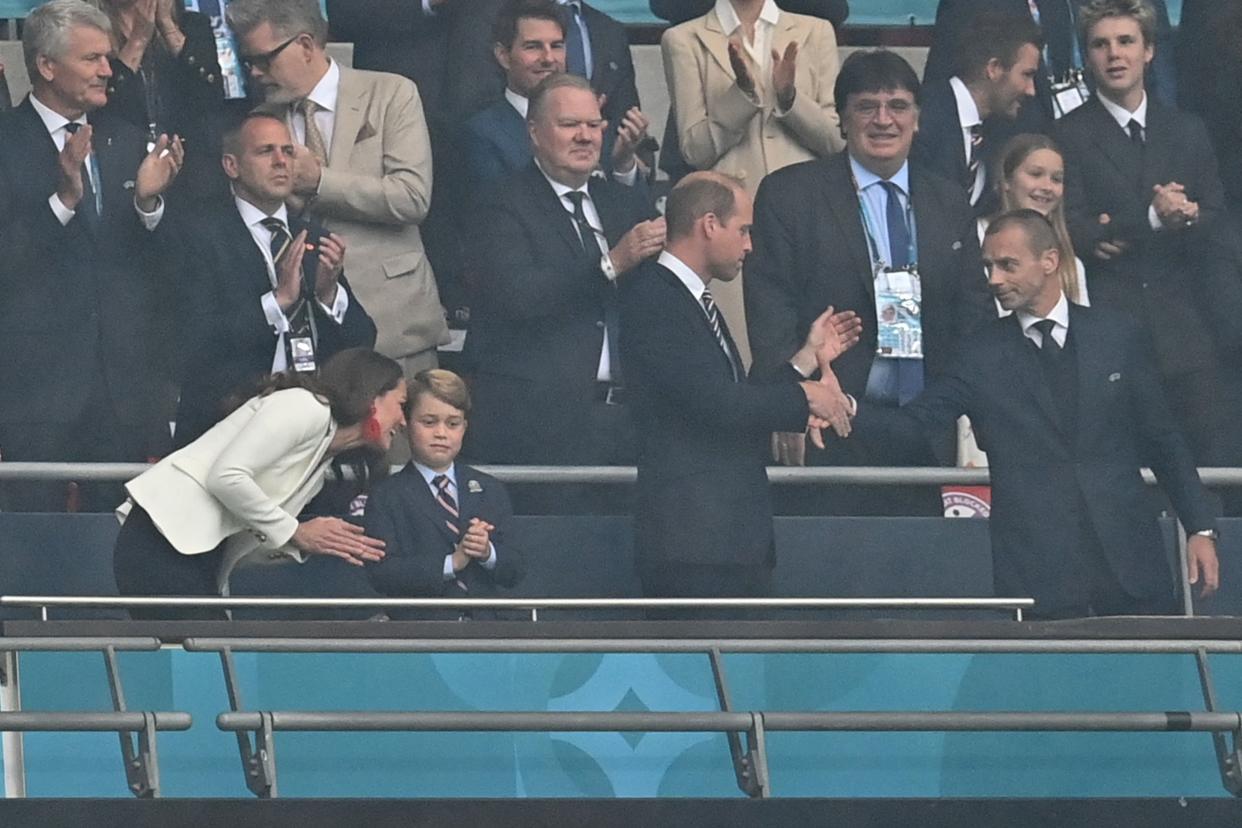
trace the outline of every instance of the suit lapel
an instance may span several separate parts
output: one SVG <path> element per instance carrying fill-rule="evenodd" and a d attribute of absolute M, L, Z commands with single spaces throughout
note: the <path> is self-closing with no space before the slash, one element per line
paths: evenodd
<path fill-rule="evenodd" d="M 532 151 L 526 122 L 512 105 L 506 100 L 502 100 L 498 106 L 496 137 L 502 145 L 501 149 L 505 156 L 509 158 L 511 167 L 518 169 L 530 160 Z"/>
<path fill-rule="evenodd" d="M 1049 423 L 1058 433 L 1064 436 L 1056 406 L 1037 354 L 1035 345 L 1025 335 L 1015 313 L 1010 316 L 1009 335 L 1006 340 L 1009 351 L 1007 363 L 1016 367 L 1016 373 L 1033 397 Z"/>
<path fill-rule="evenodd" d="M 364 106 L 368 89 L 362 77 L 347 67 L 340 67 L 340 77 L 336 110 L 333 118 L 332 141 L 329 151 L 328 166 L 343 169 L 348 168 L 350 156 L 354 145 L 361 133 L 365 120 Z"/>
<path fill-rule="evenodd" d="M 1085 316 L 1082 309 L 1070 303 L 1069 330 L 1074 342 L 1074 351 L 1077 367 L 1077 424 L 1096 422 L 1098 414 L 1106 409 L 1105 400 L 1108 378 L 1104 378 L 1101 368 L 1107 370 L 1108 364 L 1105 359 L 1114 352 L 1107 337 L 1098 336 L 1098 331 Z M 1074 436 L 1075 442 L 1086 437 L 1084 429 L 1080 426 Z M 1095 412 L 1095 418 L 1083 417 L 1086 411 Z"/>
<path fill-rule="evenodd" d="M 591 200 L 599 214 L 602 225 L 601 229 L 610 245 L 616 244 L 622 235 L 630 229 L 626 224 L 626 217 L 622 215 L 622 209 L 606 194 L 607 183 L 593 175 L 588 183 L 588 189 L 591 195 Z"/>
<path fill-rule="evenodd" d="M 457 483 L 459 511 L 460 515 L 459 526 L 463 531 L 470 521 L 479 514 L 481 501 L 483 494 L 483 487 L 472 469 L 457 463 L 455 470 Z"/>
<path fill-rule="evenodd" d="M 1148 95 L 1147 124 L 1145 130 L 1146 145 L 1142 154 L 1142 188 L 1141 193 L 1149 195 L 1156 184 L 1164 184 L 1176 178 L 1167 167 L 1179 151 L 1175 143 L 1176 136 L 1170 128 L 1172 120 L 1167 111 Z"/>
<path fill-rule="evenodd" d="M 826 181 L 822 190 L 837 224 L 850 256 L 854 261 L 853 269 L 862 279 L 868 294 L 874 299 L 874 279 L 873 264 L 862 223 L 857 192 L 848 169 L 849 162 L 847 153 L 841 152 L 825 166 Z"/>
<path fill-rule="evenodd" d="M 1137 183 L 1142 179 L 1143 159 L 1143 152 L 1135 146 L 1126 132 L 1113 118 L 1094 95 L 1084 106 L 1090 119 L 1091 133 L 1094 141 L 1103 153 L 1126 179 Z"/>
<path fill-rule="evenodd" d="M 573 225 L 573 218 L 534 162 L 532 161 L 523 174 L 527 185 L 531 189 L 533 197 L 532 202 L 546 214 L 547 223 L 555 229 L 557 234 L 577 257 L 582 257 L 582 246 Z"/>
<path fill-rule="evenodd" d="M 729 378 L 733 378 L 733 367 L 729 363 L 729 359 L 719 347 L 713 330 L 704 309 L 678 277 L 670 270 L 662 265 L 656 264 L 655 271 L 675 288 L 682 301 L 684 312 L 690 324 L 701 329 L 701 335 L 712 343 L 712 348 L 719 356 L 722 369 Z M 720 320 L 723 332 L 738 371 L 738 380 L 742 379 L 743 364 L 722 312 Z"/>
<path fill-rule="evenodd" d="M 702 25 L 695 32 L 700 41 L 717 63 L 722 71 L 731 79 L 737 80 L 728 53 L 728 38 L 713 8 L 703 19 Z"/>
<path fill-rule="evenodd" d="M 459 539 L 450 529 L 447 522 L 450 516 L 437 502 L 429 486 L 417 468 L 411 462 L 400 472 L 407 477 L 405 488 L 411 507 L 428 519 L 439 534 L 450 547 L 456 545 Z"/>

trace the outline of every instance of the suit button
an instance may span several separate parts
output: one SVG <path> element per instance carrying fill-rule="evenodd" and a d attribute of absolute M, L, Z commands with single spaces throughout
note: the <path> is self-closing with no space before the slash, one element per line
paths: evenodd
<path fill-rule="evenodd" d="M 191 55 L 187 57 L 187 61 L 190 65 L 194 65 L 196 62 L 196 57 L 193 55 Z"/>

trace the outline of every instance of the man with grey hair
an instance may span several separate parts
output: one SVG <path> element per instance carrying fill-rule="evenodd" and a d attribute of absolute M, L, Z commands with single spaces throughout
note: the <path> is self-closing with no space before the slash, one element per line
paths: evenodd
<path fill-rule="evenodd" d="M 169 279 L 157 269 L 155 235 L 164 214 L 163 194 L 175 179 L 185 156 L 178 138 L 161 135 L 149 154 L 142 131 L 99 110 L 107 103 L 111 25 L 106 15 L 81 0 L 53 0 L 34 10 L 26 20 L 22 47 L 33 88 L 29 97 L 0 121 L 0 231 L 6 242 L 0 271 L 0 447 L 9 461 L 142 461 L 159 449 L 160 394 L 173 344 L 166 336 Z M 67 505 L 64 483 L 23 485 L 8 492 L 9 507 L 21 510 L 61 510 Z M 78 506 L 85 510 L 111 510 L 124 497 L 117 485 L 82 486 Z"/>
<path fill-rule="evenodd" d="M 432 269 L 424 250 L 419 226 L 427 214 L 432 192 L 432 164 L 428 132 L 418 90 L 408 79 L 392 74 L 355 70 L 338 65 L 326 52 L 327 28 L 317 0 L 234 0 L 228 5 L 227 18 L 239 41 L 239 51 L 252 79 L 266 94 L 265 110 L 287 121 L 295 140 L 293 204 L 348 240 L 350 252 L 348 267 L 354 292 L 373 317 L 378 330 L 376 350 L 401 362 L 408 378 L 437 364 L 436 347 L 449 339 Z"/>

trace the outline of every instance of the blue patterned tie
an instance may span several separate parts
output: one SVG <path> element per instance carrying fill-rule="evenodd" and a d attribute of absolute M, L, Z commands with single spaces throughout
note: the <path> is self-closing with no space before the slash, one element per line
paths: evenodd
<path fill-rule="evenodd" d="M 896 269 L 904 268 L 910 265 L 910 248 L 911 240 L 910 231 L 906 221 L 906 214 L 901 201 L 901 189 L 892 181 L 880 181 L 881 186 L 886 190 L 886 221 L 889 239 L 890 255 L 890 266 Z"/>

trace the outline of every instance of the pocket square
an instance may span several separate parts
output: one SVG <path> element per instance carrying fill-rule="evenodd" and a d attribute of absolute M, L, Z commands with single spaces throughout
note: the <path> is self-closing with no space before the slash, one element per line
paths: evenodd
<path fill-rule="evenodd" d="M 370 138 L 375 136 L 377 133 L 373 126 L 369 123 L 364 123 L 360 129 L 354 143 L 359 143 Z"/>
<path fill-rule="evenodd" d="M 1110 382 L 1118 382 L 1121 378 L 1121 374 L 1118 372 L 1114 372 L 1109 375 L 1108 380 Z"/>

